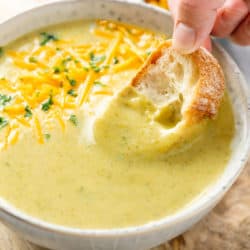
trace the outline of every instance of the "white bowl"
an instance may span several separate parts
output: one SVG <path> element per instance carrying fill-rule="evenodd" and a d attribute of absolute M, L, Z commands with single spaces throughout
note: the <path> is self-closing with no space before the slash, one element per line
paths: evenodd
<path fill-rule="evenodd" d="M 235 118 L 236 130 L 236 134 L 232 145 L 233 153 L 229 162 L 225 170 L 218 181 L 192 203 L 173 215 L 144 225 L 122 229 L 102 230 L 88 230 L 73 228 L 69 228 L 50 224 L 32 217 L 19 211 L 3 200 L 0 200 L 0 216 L 2 221 L 29 240 L 40 245 L 53 249 L 64 250 L 82 249 L 87 250 L 95 250 L 99 249 L 106 250 L 116 249 L 121 250 L 131 250 L 148 249 L 172 238 L 188 229 L 210 211 L 215 206 L 239 175 L 248 157 L 250 141 L 249 111 L 250 107 L 248 88 L 237 66 L 225 51 L 217 45 L 214 47 L 214 54 L 220 62 L 224 70 L 227 82 L 227 86 L 233 106 Z M 158 8 L 144 5 L 139 3 L 137 4 L 127 1 L 104 0 L 68 0 L 44 5 L 14 17 L 0 25 L 0 46 L 3 46 L 9 42 L 31 31 L 54 24 L 81 19 L 93 19 L 98 18 L 109 19 L 113 19 L 142 26 L 170 34 L 172 30 L 172 22 L 169 14 L 165 11 Z"/>

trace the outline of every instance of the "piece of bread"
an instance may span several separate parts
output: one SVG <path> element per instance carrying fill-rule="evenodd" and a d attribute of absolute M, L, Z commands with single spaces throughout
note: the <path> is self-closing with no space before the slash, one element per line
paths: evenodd
<path fill-rule="evenodd" d="M 188 148 L 205 134 L 204 131 L 207 125 L 207 121 L 212 118 L 217 114 L 224 92 L 224 78 L 223 73 L 216 59 L 208 52 L 202 48 L 191 54 L 184 56 L 171 47 L 171 41 L 167 41 L 154 52 L 150 55 L 148 59 L 132 80 L 129 85 L 125 85 L 123 89 L 113 98 L 104 112 L 96 121 L 94 128 L 95 140 L 97 144 L 102 145 L 104 149 L 116 154 L 117 153 L 128 156 L 140 156 L 151 159 L 182 151 Z"/>
<path fill-rule="evenodd" d="M 147 61 L 132 81 L 131 83 L 137 90 L 148 98 L 157 105 L 163 106 L 179 103 L 179 107 L 175 109 L 175 112 L 179 112 L 179 119 L 184 120 L 188 123 L 198 122 L 206 118 L 212 118 L 216 115 L 223 96 L 225 87 L 223 71 L 217 61 L 206 49 L 202 48 L 191 54 L 184 55 L 173 49 L 171 40 L 168 40 L 163 44 L 154 52 L 150 56 Z"/>

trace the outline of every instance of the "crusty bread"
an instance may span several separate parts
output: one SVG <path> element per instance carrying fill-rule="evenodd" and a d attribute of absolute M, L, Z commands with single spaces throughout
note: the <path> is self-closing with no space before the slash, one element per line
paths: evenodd
<path fill-rule="evenodd" d="M 182 120 L 184 120 L 188 123 L 198 122 L 206 118 L 213 118 L 216 114 L 220 105 L 225 90 L 224 76 L 221 68 L 216 59 L 206 50 L 202 48 L 191 54 L 185 55 L 182 54 L 173 49 L 171 40 L 168 40 L 163 44 L 154 52 L 150 56 L 147 61 L 132 81 L 131 84 L 141 93 L 145 95 L 155 104 L 165 106 L 172 103 L 181 103 L 179 110 Z"/>
<path fill-rule="evenodd" d="M 154 52 L 150 55 L 148 59 L 132 80 L 129 85 L 125 85 L 123 89 L 111 100 L 108 107 L 95 123 L 95 141 L 111 152 L 134 156 L 142 156 L 150 159 L 176 153 L 187 149 L 203 136 L 209 120 L 217 114 L 224 92 L 224 78 L 223 73 L 215 58 L 204 49 L 200 49 L 192 54 L 187 55 L 183 55 L 172 48 L 171 41 L 167 41 Z M 112 137 L 112 143 L 107 144 L 107 141 Z M 122 142 L 122 137 L 126 137 L 126 143 Z"/>

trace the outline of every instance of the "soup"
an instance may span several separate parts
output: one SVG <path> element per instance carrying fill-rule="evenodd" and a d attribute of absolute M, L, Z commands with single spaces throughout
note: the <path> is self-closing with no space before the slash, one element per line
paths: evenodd
<path fill-rule="evenodd" d="M 225 95 L 218 116 L 209 122 L 201 135 L 187 147 L 173 151 L 163 157 L 143 157 L 143 146 L 140 155 L 129 155 L 127 149 L 131 146 L 128 140 L 131 130 L 126 135 L 119 132 L 121 127 L 135 124 L 135 129 L 140 127 L 140 122 L 144 118 L 133 112 L 125 116 L 120 115 L 121 122 L 112 128 L 114 133 L 105 138 L 105 127 L 95 124 L 96 119 L 107 109 L 107 116 L 122 112 L 118 105 L 111 109 L 107 108 L 112 99 L 128 84 L 149 55 L 166 37 L 162 35 L 141 28 L 108 21 L 81 21 L 49 28 L 26 36 L 1 49 L 0 68 L 0 172 L 0 196 L 21 211 L 51 223 L 80 228 L 119 228 L 144 224 L 173 214 L 187 205 L 213 184 L 224 170 L 231 153 L 231 142 L 234 135 L 234 118 L 229 98 Z M 96 133 L 102 137 L 101 144 L 96 139 Z M 124 126 L 123 119 L 127 120 Z M 145 143 L 147 138 L 142 138 Z"/>

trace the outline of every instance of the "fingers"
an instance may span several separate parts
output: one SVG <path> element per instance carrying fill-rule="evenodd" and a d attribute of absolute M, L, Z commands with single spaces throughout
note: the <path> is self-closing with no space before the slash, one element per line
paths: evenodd
<path fill-rule="evenodd" d="M 208 37 L 203 43 L 201 46 L 205 48 L 209 51 L 211 52 L 212 50 L 212 45 L 210 37 Z"/>
<path fill-rule="evenodd" d="M 245 0 L 249 10 L 250 12 L 250 0 Z"/>
<path fill-rule="evenodd" d="M 180 50 L 185 53 L 190 53 L 202 46 L 206 47 L 209 50 L 211 50 L 211 42 L 208 38 L 210 33 L 220 37 L 230 37 L 237 43 L 241 45 L 250 45 L 250 18 L 249 14 L 250 8 L 250 0 L 225 0 L 212 0 L 208 1 L 204 0 L 169 0 L 170 8 L 175 20 L 175 25 L 173 37 L 173 44 L 175 48 Z"/>
<path fill-rule="evenodd" d="M 223 4 L 225 0 L 209 0 L 211 1 L 203 0 L 171 0 L 170 3 L 170 7 L 174 16 L 175 20 L 175 27 L 173 37 L 173 43 L 174 47 L 180 50 L 185 53 L 189 53 L 194 51 L 200 47 L 205 41 L 211 32 L 216 18 L 217 11 Z"/>
<path fill-rule="evenodd" d="M 242 0 L 227 0 L 224 5 L 223 7 L 218 10 L 217 16 L 213 30 L 212 34 L 219 37 L 225 37 L 230 36 L 230 35 L 238 26 L 244 19 L 247 15 L 249 10 L 246 1 Z"/>
<path fill-rule="evenodd" d="M 232 34 L 231 36 L 232 40 L 241 45 L 245 46 L 250 45 L 250 14 L 248 14 L 248 15 L 245 19 L 240 25 Z"/>

